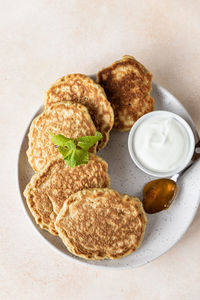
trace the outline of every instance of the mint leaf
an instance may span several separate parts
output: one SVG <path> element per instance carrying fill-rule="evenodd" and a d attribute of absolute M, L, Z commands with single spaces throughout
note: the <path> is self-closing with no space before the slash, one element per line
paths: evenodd
<path fill-rule="evenodd" d="M 70 156 L 65 158 L 64 159 L 64 160 L 68 166 L 72 167 L 72 168 L 76 166 L 77 165 L 76 160 L 75 153 L 76 155 L 76 150 L 72 150 L 72 152 Z"/>
<path fill-rule="evenodd" d="M 56 145 L 58 146 L 62 146 L 62 147 L 66 146 L 66 143 L 70 142 L 68 141 L 73 141 L 73 140 L 68 138 L 63 135 L 59 134 L 60 135 L 53 135 L 53 134 L 49 132 L 49 133 L 51 137 L 52 142 Z"/>
<path fill-rule="evenodd" d="M 87 164 L 89 160 L 89 155 L 88 151 L 81 149 L 77 149 L 73 150 L 67 150 L 68 152 L 64 153 L 68 155 L 64 158 L 64 160 L 68 166 L 73 167 L 83 164 Z"/>
<path fill-rule="evenodd" d="M 76 142 L 74 139 L 68 138 L 63 135 L 59 134 L 60 135 L 53 135 L 53 134 L 49 132 L 51 139 L 54 144 L 58 146 L 58 150 L 61 154 L 62 155 L 64 160 L 68 166 L 73 167 L 74 167 L 81 164 L 87 164 L 89 160 L 89 155 L 88 150 L 98 141 L 102 138 L 102 134 L 100 132 L 96 132 L 94 136 L 87 136 L 79 137 Z"/>
<path fill-rule="evenodd" d="M 85 150 L 88 150 L 102 138 L 102 134 L 101 133 L 97 131 L 94 136 L 85 136 L 77 138 L 78 143 L 77 145 L 81 148 Z"/>
<path fill-rule="evenodd" d="M 62 146 L 58 146 L 58 149 L 61 154 L 63 157 L 64 158 L 68 157 L 72 154 L 72 150 L 71 149 L 67 149 L 67 148 Z"/>
<path fill-rule="evenodd" d="M 72 150 L 76 150 L 76 146 L 74 140 L 70 140 L 65 143 L 65 147 L 67 147 L 67 148 Z"/>
<path fill-rule="evenodd" d="M 83 164 L 87 164 L 89 160 L 89 154 L 87 150 L 80 149 L 76 149 L 76 153 L 75 158 L 76 156 L 76 161 L 77 165 Z"/>

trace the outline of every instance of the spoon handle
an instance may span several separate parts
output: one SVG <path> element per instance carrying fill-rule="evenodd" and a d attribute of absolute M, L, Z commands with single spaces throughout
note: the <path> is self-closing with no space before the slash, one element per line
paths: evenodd
<path fill-rule="evenodd" d="M 194 162 L 199 159 L 200 155 L 200 140 L 196 143 L 194 153 L 192 159 L 193 163 Z"/>
<path fill-rule="evenodd" d="M 170 178 L 172 179 L 172 180 L 176 182 L 193 164 L 200 158 L 200 140 L 196 143 L 194 153 L 192 158 L 188 166 L 181 171 L 180 173 L 176 174 Z"/>

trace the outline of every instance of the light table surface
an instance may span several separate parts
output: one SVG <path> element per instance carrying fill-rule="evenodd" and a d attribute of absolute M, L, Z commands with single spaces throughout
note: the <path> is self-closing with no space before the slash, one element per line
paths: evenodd
<path fill-rule="evenodd" d="M 66 259 L 49 247 L 37 233 L 24 214 L 18 193 L 16 175 L 17 154 L 22 136 L 28 123 L 44 99 L 44 91 L 58 78 L 68 73 L 78 72 L 92 75 L 99 69 L 126 54 L 133 55 L 153 73 L 153 80 L 167 89 L 178 98 L 190 113 L 200 132 L 200 79 L 199 75 L 200 63 L 200 1 L 193 0 L 189 1 L 170 0 L 166 1 L 144 0 L 137 1 L 91 0 L 57 0 L 1 1 L 0 20 L 0 126 L 1 141 L 0 154 L 1 165 L 0 182 L 1 205 L 0 214 L 0 299 L 38 300 L 42 299 L 95 300 L 101 299 L 126 300 L 189 300 L 200 300 L 200 209 L 186 234 L 170 251 L 153 262 L 138 269 L 119 271 L 97 269 L 77 264 Z"/>

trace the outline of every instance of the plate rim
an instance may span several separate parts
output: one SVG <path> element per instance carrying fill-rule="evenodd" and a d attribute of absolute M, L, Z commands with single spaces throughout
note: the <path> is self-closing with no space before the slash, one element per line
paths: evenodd
<path fill-rule="evenodd" d="M 175 242 L 172 243 L 167 249 L 157 256 L 151 259 L 152 260 L 145 261 L 136 265 L 132 266 L 133 265 L 127 265 L 118 267 L 114 266 L 108 266 L 91 264 L 86 260 L 80 260 L 75 257 L 67 255 L 64 253 L 53 244 L 44 236 L 42 235 L 37 227 L 40 225 L 34 223 L 28 214 L 23 200 L 24 196 L 20 188 L 20 178 L 19 174 L 20 168 L 20 156 L 23 143 L 24 139 L 28 134 L 29 129 L 33 119 L 37 114 L 42 107 L 44 107 L 42 104 L 33 115 L 30 121 L 26 127 L 21 139 L 20 140 L 20 144 L 18 148 L 17 155 L 17 172 L 16 177 L 18 194 L 21 200 L 20 201 L 22 209 L 28 220 L 37 233 L 45 242 L 51 248 L 61 254 L 64 258 L 79 264 L 84 265 L 88 267 L 115 270 L 121 270 L 134 269 L 145 265 L 150 263 L 154 261 L 166 253 L 178 243 L 187 231 L 192 223 L 197 212 L 199 207 L 200 201 L 200 196 L 198 199 L 196 208 L 186 227 L 182 233 Z M 199 135 L 196 128 L 195 124 L 192 118 L 187 110 L 181 102 L 172 94 L 166 89 L 162 86 L 152 81 L 152 87 L 154 86 L 159 89 L 173 97 L 173 100 L 181 106 L 184 112 L 188 115 L 190 122 L 193 126 L 192 129 L 194 134 L 195 140 L 199 139 Z M 95 75 L 88 75 L 94 79 Z"/>

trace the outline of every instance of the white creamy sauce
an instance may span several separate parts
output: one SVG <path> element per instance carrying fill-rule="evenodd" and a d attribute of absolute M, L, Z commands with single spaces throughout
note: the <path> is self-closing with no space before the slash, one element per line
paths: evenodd
<path fill-rule="evenodd" d="M 150 170 L 155 171 L 166 172 L 175 170 L 186 158 L 189 148 L 189 137 L 186 130 L 180 122 L 173 118 L 159 117 L 155 116 L 149 118 L 145 120 L 138 126 L 133 137 L 133 150 L 137 159 L 140 163 L 142 165 Z"/>

